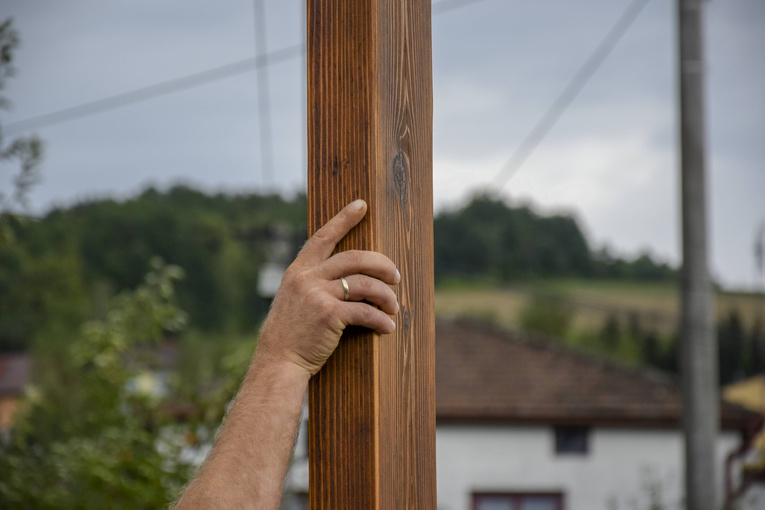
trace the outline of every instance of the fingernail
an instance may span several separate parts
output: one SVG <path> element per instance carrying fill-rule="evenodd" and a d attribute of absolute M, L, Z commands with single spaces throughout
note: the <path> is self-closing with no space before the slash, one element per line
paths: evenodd
<path fill-rule="evenodd" d="M 357 211 L 362 210 L 365 204 L 365 201 L 361 199 L 358 199 L 351 203 L 350 206 L 351 209 Z"/>
<path fill-rule="evenodd" d="M 393 320 L 389 318 L 389 320 L 394 331 L 396 329 L 396 325 L 394 321 Z"/>
<path fill-rule="evenodd" d="M 401 279 L 401 275 L 398 269 L 396 269 L 396 275 L 395 282 L 398 283 L 399 283 Z"/>

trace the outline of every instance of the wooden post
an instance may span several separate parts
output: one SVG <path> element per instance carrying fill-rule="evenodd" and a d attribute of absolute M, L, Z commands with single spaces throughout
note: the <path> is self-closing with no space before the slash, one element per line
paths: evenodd
<path fill-rule="evenodd" d="M 435 454 L 435 382 L 433 270 L 432 151 L 432 101 L 430 0 L 307 0 L 308 49 L 308 213 L 309 235 L 351 201 L 361 197 L 369 203 L 369 213 L 338 248 L 381 251 L 397 264 L 403 279 L 396 289 L 401 307 L 395 334 L 382 337 L 363 329 L 348 330 L 324 369 L 312 379 L 309 390 L 310 509 L 322 509 L 428 509 L 436 509 Z"/>

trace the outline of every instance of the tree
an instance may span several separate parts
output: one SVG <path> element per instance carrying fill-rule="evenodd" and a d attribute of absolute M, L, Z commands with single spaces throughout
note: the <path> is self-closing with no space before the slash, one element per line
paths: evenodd
<path fill-rule="evenodd" d="M 745 374 L 745 352 L 746 343 L 745 334 L 741 319 L 738 311 L 734 309 L 730 311 L 726 318 L 718 326 L 719 377 L 721 386 L 739 380 L 743 378 Z"/>
<path fill-rule="evenodd" d="M 39 255 L 31 252 L 20 239 L 30 224 L 30 219 L 16 210 L 27 208 L 26 200 L 29 189 L 38 179 L 43 149 L 41 140 L 34 135 L 7 141 L 0 125 L 0 162 L 3 168 L 11 167 L 11 192 L 6 194 L 0 186 L 0 352 L 27 350 L 42 330 L 76 325 L 82 319 L 86 308 L 84 290 L 80 281 L 79 261 L 73 251 L 65 249 L 53 254 Z M 5 86 L 7 81 L 15 72 L 13 65 L 14 54 L 20 42 L 19 33 L 14 29 L 11 18 L 0 23 L 0 92 Z M 6 108 L 10 102 L 0 95 L 0 107 Z"/>
<path fill-rule="evenodd" d="M 644 254 L 631 261 L 613 257 L 607 249 L 593 252 L 575 218 L 570 215 L 541 216 L 526 206 L 512 207 L 502 200 L 480 193 L 460 208 L 443 211 L 436 216 L 434 225 L 435 271 L 437 280 L 448 278 L 486 278 L 501 282 L 534 277 L 559 277 L 564 276 L 649 279 L 655 280 L 671 278 L 674 273 L 667 265 L 656 263 L 649 255 Z"/>
<path fill-rule="evenodd" d="M 0 508 L 71 509 L 109 508 L 139 509 L 160 508 L 168 504 L 189 477 L 193 465 L 183 454 L 188 448 L 184 441 L 183 430 L 166 417 L 160 399 L 154 394 L 140 391 L 133 382 L 141 371 L 151 366 L 149 360 L 137 355 L 142 347 L 158 343 L 167 332 L 178 331 L 185 322 L 185 316 L 176 306 L 173 282 L 180 277 L 180 269 L 155 262 L 144 283 L 134 291 L 122 293 L 113 300 L 106 320 L 84 323 L 79 335 L 70 343 L 69 356 L 59 360 L 63 364 L 71 360 L 68 368 L 77 380 L 64 389 L 51 384 L 29 392 L 7 442 L 0 444 Z"/>
<path fill-rule="evenodd" d="M 749 336 L 749 350 L 748 348 L 749 360 L 747 374 L 751 376 L 756 375 L 762 375 L 765 371 L 765 325 L 762 317 L 757 317 L 752 327 Z"/>
<path fill-rule="evenodd" d="M 26 205 L 26 195 L 29 189 L 38 179 L 39 166 L 42 159 L 43 148 L 41 140 L 35 135 L 15 139 L 7 143 L 0 125 L 0 163 L 5 164 L 15 162 L 19 165 L 18 171 L 12 178 L 14 192 L 9 196 L 0 189 L 0 243 L 3 242 L 4 225 L 12 219 L 9 210 L 14 202 L 21 205 Z M 15 71 L 13 64 L 14 53 L 20 42 L 19 34 L 14 28 L 11 19 L 7 19 L 0 24 L 0 91 L 4 89 L 7 79 L 14 75 Z M 8 108 L 9 101 L 0 95 L 0 108 Z"/>
<path fill-rule="evenodd" d="M 602 346 L 612 351 L 615 351 L 621 342 L 622 334 L 622 326 L 616 313 L 610 312 L 607 316 L 601 329 L 599 337 L 600 343 Z"/>
<path fill-rule="evenodd" d="M 551 335 L 562 339 L 567 336 L 573 316 L 570 305 L 565 298 L 558 296 L 549 296 L 535 295 L 527 304 L 521 312 L 520 321 L 522 330 L 539 332 Z"/>
<path fill-rule="evenodd" d="M 56 254 L 33 255 L 21 243 L 13 242 L 0 246 L 0 352 L 19 352 L 29 350 L 36 340 L 45 336 L 52 337 L 71 334 L 85 318 L 87 307 L 87 296 L 82 284 L 79 260 L 73 250 L 63 250 Z"/>
<path fill-rule="evenodd" d="M 153 255 L 160 256 L 169 263 L 182 267 L 188 276 L 178 286 L 179 303 L 192 317 L 192 328 L 208 331 L 226 331 L 234 333 L 253 330 L 265 314 L 268 304 L 257 294 L 259 270 L 269 248 L 269 230 L 275 221 L 285 222 L 293 232 L 305 232 L 305 201 L 303 197 L 287 200 L 277 196 L 207 194 L 185 186 L 176 186 L 164 192 L 149 188 L 137 196 L 121 201 L 110 199 L 95 200 L 52 211 L 26 228 L 20 241 L 37 253 L 56 253 L 71 248 L 81 260 L 83 286 L 92 293 L 109 296 L 121 290 L 133 288 L 140 283 Z M 295 236 L 295 253 L 301 241 Z"/>

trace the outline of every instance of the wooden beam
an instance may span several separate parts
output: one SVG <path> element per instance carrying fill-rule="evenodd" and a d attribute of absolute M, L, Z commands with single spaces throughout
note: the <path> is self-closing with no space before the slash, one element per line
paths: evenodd
<path fill-rule="evenodd" d="M 435 331 L 433 282 L 432 139 L 432 100 L 430 0 L 308 0 L 308 219 L 310 235 L 349 202 L 360 197 L 369 203 L 369 213 L 338 248 L 382 251 L 396 263 L 403 277 L 396 290 L 401 305 L 395 334 L 382 337 L 360 329 L 348 330 L 325 368 L 312 379 L 309 390 L 310 509 L 436 509 L 435 452 Z"/>

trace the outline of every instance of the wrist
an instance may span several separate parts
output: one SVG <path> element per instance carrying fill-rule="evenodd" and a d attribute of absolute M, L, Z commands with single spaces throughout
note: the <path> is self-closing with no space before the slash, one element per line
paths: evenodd
<path fill-rule="evenodd" d="M 253 365 L 257 363 L 285 372 L 298 379 L 305 378 L 306 383 L 310 378 L 320 367 L 315 368 L 303 358 L 289 340 L 292 337 L 301 335 L 286 331 L 276 323 L 272 321 L 270 314 L 260 331 L 258 342 L 252 362 Z"/>
<path fill-rule="evenodd" d="M 265 346 L 259 345 L 256 350 L 250 365 L 248 372 L 248 377 L 251 375 L 256 377 L 261 376 L 275 382 L 280 381 L 286 385 L 307 387 L 311 374 L 307 369 L 288 359 L 279 353 L 274 352 Z"/>

